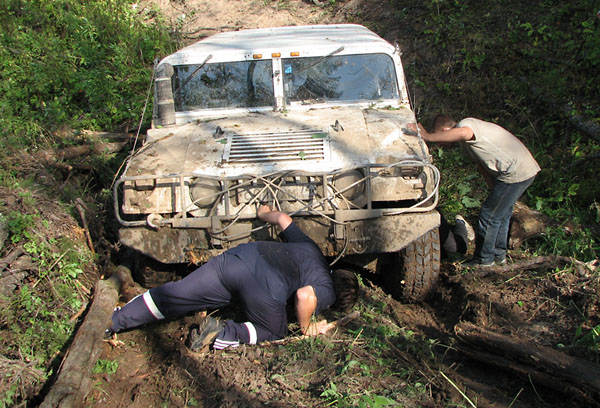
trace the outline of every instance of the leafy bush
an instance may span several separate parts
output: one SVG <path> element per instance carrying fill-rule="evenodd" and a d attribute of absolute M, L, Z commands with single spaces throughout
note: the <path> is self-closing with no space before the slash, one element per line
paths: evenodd
<path fill-rule="evenodd" d="M 151 78 L 153 59 L 165 54 L 171 46 L 168 32 L 158 18 L 147 22 L 144 14 L 137 11 L 135 5 L 125 0 L 7 0 L 0 3 L 0 25 L 4 28 L 0 34 L 0 131 L 3 135 L 2 147 L 35 147 L 53 140 L 48 138 L 55 129 L 65 127 L 109 130 L 128 127 L 139 121 Z"/>
<path fill-rule="evenodd" d="M 94 368 L 93 369 L 93 373 L 99 374 L 104 373 L 112 375 L 112 374 L 117 373 L 116 372 L 118 368 L 118 362 L 113 360 L 99 359 L 98 359 L 95 364 Z"/>
<path fill-rule="evenodd" d="M 470 116 L 496 122 L 511 131 L 529 147 L 543 169 L 522 200 L 559 222 L 571 219 L 582 226 L 582 231 L 566 237 L 553 230 L 547 233 L 548 240 L 541 247 L 548 252 L 587 260 L 596 258 L 600 248 L 597 221 L 600 186 L 595 180 L 600 167 L 598 141 L 573 124 L 575 118 L 600 125 L 600 81 L 600 20 L 596 1 L 586 0 L 575 3 L 552 1 L 539 2 L 529 13 L 523 13 L 524 2 L 520 0 L 471 2 L 437 0 L 424 3 L 426 10 L 421 15 L 423 29 L 419 36 L 415 64 L 407 73 L 418 77 L 414 82 L 424 84 L 424 105 L 421 119 L 426 121 L 439 112 L 449 113 L 458 120 Z M 455 153 L 440 153 L 434 149 L 433 153 L 442 174 L 442 184 L 440 190 L 442 212 L 449 218 L 457 212 L 468 213 L 474 218 L 479 207 L 478 202 L 487 196 L 481 184 L 469 175 L 476 174 L 473 166 L 466 166 Z"/>
<path fill-rule="evenodd" d="M 40 390 L 44 382 L 56 368 L 55 360 L 72 336 L 77 316 L 89 295 L 81 281 L 93 270 L 94 256 L 85 246 L 63 235 L 50 233 L 45 213 L 38 211 L 39 203 L 29 191 L 39 190 L 39 178 L 34 186 L 22 160 L 14 152 L 24 148 L 32 150 L 74 142 L 62 137 L 62 128 L 113 130 L 124 129 L 138 123 L 149 91 L 153 60 L 172 51 L 171 40 L 159 17 L 147 15 L 128 0 L 8 0 L 0 2 L 0 160 L 0 183 L 14 191 L 18 206 L 2 207 L 6 243 L 24 250 L 19 282 L 10 296 L 3 296 L 0 312 L 2 360 L 20 375 L 3 376 L 0 380 L 0 405 L 22 405 Z M 107 170 L 111 157 L 107 155 L 98 155 L 88 161 L 98 173 L 102 171 L 112 175 L 115 170 Z M 65 198 L 73 183 L 64 183 L 55 198 Z M 106 371 L 115 367 L 107 364 Z"/>

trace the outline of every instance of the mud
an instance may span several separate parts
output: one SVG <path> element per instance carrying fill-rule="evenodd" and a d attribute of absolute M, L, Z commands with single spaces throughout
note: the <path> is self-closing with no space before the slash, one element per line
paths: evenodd
<path fill-rule="evenodd" d="M 189 352 L 184 345 L 189 327 L 197 321 L 193 316 L 124 333 L 105 345 L 102 358 L 118 361 L 116 374 L 96 374 L 95 386 L 88 396 L 86 407 L 151 407 L 170 406 L 225 407 L 310 407 L 334 405 L 330 396 L 337 394 L 351 400 L 370 390 L 379 395 L 393 395 L 396 402 L 407 407 L 425 406 L 530 407 L 546 406 L 561 407 L 594 406 L 591 402 L 535 384 L 530 380 L 466 357 L 454 333 L 454 326 L 463 320 L 484 328 L 563 351 L 595 362 L 599 355 L 577 341 L 579 333 L 600 324 L 598 281 L 593 275 L 577 275 L 562 269 L 485 273 L 463 270 L 447 260 L 442 266 L 440 283 L 430 300 L 417 304 L 402 304 L 385 292 L 378 275 L 361 270 L 363 284 L 360 303 L 361 317 L 323 339 L 302 340 L 293 336 L 284 342 L 201 354 Z M 371 8 L 361 1 L 340 1 L 333 7 L 319 7 L 309 1 L 269 1 L 247 0 L 179 1 L 157 0 L 138 2 L 139 9 L 156 4 L 171 21 L 182 41 L 189 42 L 218 31 L 283 25 L 337 22 L 358 22 L 361 17 L 378 13 L 384 17 L 374 23 L 389 41 L 398 40 L 400 29 L 385 25 L 390 2 L 373 3 Z M 378 353 L 371 343 L 386 327 L 405 335 L 387 337 L 385 351 Z M 382 359 L 393 362 L 396 371 L 390 376 L 378 362 Z M 222 317 L 235 315 L 236 308 L 217 312 Z"/>
<path fill-rule="evenodd" d="M 590 359 L 589 352 L 574 345 L 577 328 L 582 326 L 581 313 L 595 318 L 585 323 L 592 326 L 599 324 L 597 282 L 589 276 L 575 277 L 569 273 L 495 273 L 485 276 L 472 272 L 459 272 L 452 264 L 444 263 L 441 282 L 431 300 L 418 304 L 404 304 L 394 299 L 379 285 L 377 276 L 365 271 L 359 309 L 363 315 L 336 332 L 321 339 L 303 340 L 294 335 L 280 343 L 241 347 L 227 351 L 189 352 L 184 345 L 188 330 L 199 318 L 193 316 L 163 324 L 154 325 L 118 335 L 118 340 L 106 343 L 103 358 L 117 361 L 119 368 L 114 375 L 97 375 L 95 388 L 88 397 L 87 406 L 135 407 L 160 406 L 243 407 L 264 406 L 327 406 L 322 394 L 331 380 L 347 395 L 361 395 L 366 390 L 396 395 L 396 401 L 406 406 L 442 406 L 449 402 L 466 403 L 454 384 L 480 406 L 508 406 L 517 397 L 518 406 L 535 407 L 550 403 L 556 407 L 589 406 L 589 401 L 582 401 L 539 385 L 532 385 L 527 379 L 468 358 L 460 351 L 462 346 L 454 335 L 454 325 L 465 320 L 487 329 L 561 350 L 569 354 Z M 413 384 L 401 375 L 393 376 L 377 372 L 377 364 L 370 365 L 369 374 L 354 367 L 340 371 L 340 362 L 349 357 L 358 361 L 376 361 L 381 358 L 393 361 L 399 371 L 415 368 L 425 392 L 415 392 Z M 374 353 L 368 346 L 371 336 L 384 326 L 402 331 L 406 335 L 390 338 L 383 354 Z M 237 309 L 233 307 L 216 314 L 234 317 Z M 422 346 L 429 341 L 431 348 Z"/>

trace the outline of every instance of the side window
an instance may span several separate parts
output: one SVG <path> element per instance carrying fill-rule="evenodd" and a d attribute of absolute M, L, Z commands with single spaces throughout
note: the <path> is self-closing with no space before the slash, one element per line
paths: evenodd
<path fill-rule="evenodd" d="M 174 73 L 172 81 L 176 111 L 188 111 L 202 109 L 231 108 L 247 108 L 273 106 L 272 60 L 255 60 L 224 63 L 207 64 L 203 66 L 195 65 L 184 65 L 174 66 Z"/>

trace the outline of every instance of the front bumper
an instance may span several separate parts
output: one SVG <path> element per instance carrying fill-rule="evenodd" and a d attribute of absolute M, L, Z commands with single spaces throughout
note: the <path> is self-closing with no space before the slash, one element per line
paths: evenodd
<path fill-rule="evenodd" d="M 368 210 L 371 212 L 362 214 L 359 220 L 343 211 L 338 211 L 331 220 L 321 217 L 295 217 L 294 220 L 306 234 L 314 240 L 326 256 L 340 256 L 358 254 L 373 254 L 399 251 L 429 231 L 440 226 L 440 215 L 435 209 L 427 212 L 384 215 L 383 210 Z M 166 226 L 155 229 L 144 227 L 121 228 L 119 235 L 121 243 L 164 263 L 189 263 L 200 264 L 230 248 L 249 241 L 274 239 L 277 233 L 276 227 L 266 227 L 258 220 L 239 222 L 225 232 L 231 238 L 227 240 L 216 240 L 211 237 L 210 229 L 174 228 Z M 213 225 L 217 230 L 220 225 Z"/>

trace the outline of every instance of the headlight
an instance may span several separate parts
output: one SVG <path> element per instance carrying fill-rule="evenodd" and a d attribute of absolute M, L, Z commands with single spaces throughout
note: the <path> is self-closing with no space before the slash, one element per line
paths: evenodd
<path fill-rule="evenodd" d="M 354 200 L 364 195 L 365 189 L 365 183 L 363 179 L 364 177 L 360 171 L 356 170 L 351 171 L 347 172 L 334 176 L 333 183 L 337 191 L 342 192 L 341 194 L 345 197 L 350 200 Z"/>
<path fill-rule="evenodd" d="M 423 171 L 423 167 L 413 166 L 398 166 L 394 168 L 395 170 L 395 176 L 405 177 L 409 177 L 413 178 L 419 176 Z"/>
<path fill-rule="evenodd" d="M 222 191 L 220 183 L 216 180 L 199 178 L 192 178 L 189 183 L 189 190 L 191 199 L 194 204 L 199 207 L 208 207 L 214 204 Z"/>
<path fill-rule="evenodd" d="M 411 178 L 418 177 L 423 171 L 423 167 L 415 166 L 398 165 L 396 166 L 383 168 L 378 171 L 378 176 L 387 177 L 407 177 Z"/>

